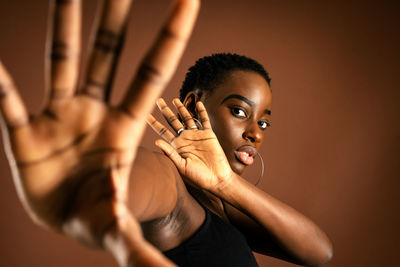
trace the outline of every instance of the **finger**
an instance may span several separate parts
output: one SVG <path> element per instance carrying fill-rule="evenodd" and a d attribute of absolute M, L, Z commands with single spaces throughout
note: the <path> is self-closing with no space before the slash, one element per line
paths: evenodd
<path fill-rule="evenodd" d="M 169 124 L 177 133 L 179 130 L 184 128 L 183 124 L 181 123 L 177 117 L 167 105 L 163 99 L 161 98 L 156 102 L 158 107 Z"/>
<path fill-rule="evenodd" d="M 159 122 L 150 114 L 149 114 L 146 121 L 156 133 L 160 135 L 163 139 L 170 143 L 171 142 L 175 139 L 175 135 L 174 135 L 165 127 Z"/>
<path fill-rule="evenodd" d="M 163 140 L 159 139 L 155 141 L 155 143 L 157 147 L 159 147 L 174 163 L 178 169 L 179 171 L 180 169 L 181 173 L 185 173 L 184 169 L 185 163 L 185 161 L 181 156 L 175 149 L 173 146 Z"/>
<path fill-rule="evenodd" d="M 1 62 L 0 63 L 0 107 L 1 113 L 4 119 L 7 126 L 11 128 L 19 127 L 28 123 L 29 117 L 25 106 L 16 88 L 15 87 L 11 77 Z"/>
<path fill-rule="evenodd" d="M 103 5 L 101 13 L 101 17 L 89 61 L 86 82 L 82 92 L 97 99 L 108 101 L 112 84 L 112 80 L 123 44 L 129 12 L 132 0 L 121 0 L 117 1 L 113 0 L 106 0 Z"/>
<path fill-rule="evenodd" d="M 51 45 L 50 52 L 51 67 L 50 80 L 50 100 L 69 97 L 73 95 L 76 85 L 79 73 L 80 44 L 81 22 L 81 0 L 56 0 L 55 3 L 53 17 L 53 32 L 50 41 Z"/>
<path fill-rule="evenodd" d="M 178 98 L 175 98 L 173 101 L 174 106 L 176 107 L 180 115 L 183 122 L 189 130 L 190 129 L 197 128 L 197 127 L 190 113 Z"/>
<path fill-rule="evenodd" d="M 203 126 L 203 129 L 210 129 L 212 128 L 210 122 L 208 115 L 208 114 L 204 105 L 201 101 L 198 101 L 196 104 L 196 108 L 199 114 L 200 120 Z"/>
<path fill-rule="evenodd" d="M 169 17 L 166 23 L 163 27 L 154 45 L 143 60 L 128 92 L 121 104 L 121 109 L 129 115 L 134 118 L 140 119 L 146 117 L 153 107 L 153 104 L 167 84 L 175 70 L 186 45 L 194 24 L 198 12 L 199 4 L 199 0 L 176 0 Z"/>

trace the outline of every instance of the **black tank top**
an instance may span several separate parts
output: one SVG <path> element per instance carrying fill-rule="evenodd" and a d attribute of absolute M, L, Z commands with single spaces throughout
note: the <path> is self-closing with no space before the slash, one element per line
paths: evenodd
<path fill-rule="evenodd" d="M 258 266 L 257 262 L 242 233 L 232 225 L 226 222 L 203 206 L 206 213 L 206 218 L 202 225 L 194 235 L 177 247 L 167 251 L 163 252 L 165 256 L 174 262 L 179 266 L 188 267 L 219 267 L 223 266 L 236 267 L 254 267 Z"/>

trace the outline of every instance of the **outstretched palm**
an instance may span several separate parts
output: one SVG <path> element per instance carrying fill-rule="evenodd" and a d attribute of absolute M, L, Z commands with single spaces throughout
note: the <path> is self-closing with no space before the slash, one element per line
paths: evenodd
<path fill-rule="evenodd" d="M 68 232 L 76 220 L 83 222 L 92 233 L 94 238 L 112 224 L 115 220 L 116 203 L 123 203 L 126 197 L 126 190 L 131 164 L 135 157 L 136 150 L 145 126 L 145 119 L 155 100 L 162 91 L 172 75 L 183 51 L 190 34 L 198 10 L 198 2 L 194 0 L 181 0 L 176 2 L 168 19 L 154 45 L 144 59 L 126 95 L 121 103 L 113 108 L 107 102 L 110 91 L 112 77 L 121 47 L 131 0 L 119 1 L 105 1 L 99 26 L 89 62 L 85 83 L 81 90 L 76 90 L 77 83 L 80 48 L 80 18 L 81 0 L 65 1 L 59 0 L 55 3 L 51 55 L 50 87 L 47 105 L 41 114 L 31 120 L 9 74 L 0 63 L 0 107 L 4 122 L 3 130 L 6 135 L 5 143 L 18 192 L 30 215 L 37 221 L 55 230 Z M 95 240 L 88 238 L 85 242 L 96 244 Z M 102 205 L 101 212 L 95 208 Z"/>

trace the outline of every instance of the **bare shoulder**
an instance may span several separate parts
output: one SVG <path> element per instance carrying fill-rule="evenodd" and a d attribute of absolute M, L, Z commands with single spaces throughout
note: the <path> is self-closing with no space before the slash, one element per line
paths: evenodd
<path fill-rule="evenodd" d="M 143 147 L 138 148 L 136 157 L 132 167 L 129 185 L 129 207 L 139 221 L 145 221 L 165 216 L 171 213 L 174 209 L 177 203 L 178 197 L 178 185 L 181 179 L 179 173 L 169 158 L 163 154 L 153 151 Z"/>
<path fill-rule="evenodd" d="M 178 173 L 172 161 L 165 155 L 159 152 L 153 151 L 147 148 L 143 147 L 139 147 L 137 153 L 133 167 L 133 171 L 146 169 L 148 171 L 152 171 L 157 172 L 162 171 L 154 167 L 161 167 L 163 172 L 169 175 L 174 175 Z"/>

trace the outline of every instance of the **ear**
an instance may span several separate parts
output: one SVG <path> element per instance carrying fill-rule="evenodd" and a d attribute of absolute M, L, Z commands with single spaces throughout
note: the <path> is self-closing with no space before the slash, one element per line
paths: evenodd
<path fill-rule="evenodd" d="M 183 102 L 183 104 L 187 109 L 191 115 L 192 117 L 197 118 L 196 105 L 197 101 L 201 100 L 200 99 L 199 95 L 194 91 L 190 91 L 186 96 Z"/>

